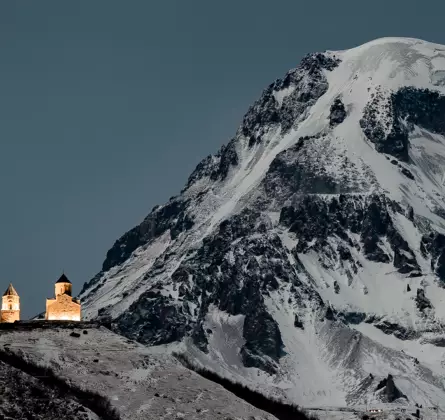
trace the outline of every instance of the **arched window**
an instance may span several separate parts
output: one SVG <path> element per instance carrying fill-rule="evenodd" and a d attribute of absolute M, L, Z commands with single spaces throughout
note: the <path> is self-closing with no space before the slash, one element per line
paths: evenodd
<path fill-rule="evenodd" d="M 9 310 L 12 310 L 12 304 L 9 304 Z"/>

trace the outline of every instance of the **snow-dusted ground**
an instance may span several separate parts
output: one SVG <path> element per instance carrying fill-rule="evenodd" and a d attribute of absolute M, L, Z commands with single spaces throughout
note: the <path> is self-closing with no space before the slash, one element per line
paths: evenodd
<path fill-rule="evenodd" d="M 167 353 L 173 350 L 185 350 L 184 345 L 147 348 L 117 335 L 104 328 L 96 329 L 88 329 L 85 335 L 80 328 L 81 337 L 70 337 L 71 329 L 59 328 L 57 329 L 13 330 L 0 332 L 0 346 L 9 349 L 25 358 L 41 365 L 50 367 L 58 376 L 85 389 L 92 390 L 106 396 L 117 409 L 123 419 L 166 419 L 173 418 L 196 419 L 266 419 L 273 420 L 275 417 L 256 409 L 215 384 L 186 369 Z M 383 410 L 373 418 L 394 420 L 399 417 L 410 418 L 416 408 L 412 405 L 384 404 L 374 401 L 369 401 L 368 405 L 357 406 L 352 409 L 329 404 L 327 399 L 322 408 L 315 405 L 309 405 L 306 410 L 320 419 L 361 419 L 364 414 L 373 408 Z M 236 337 L 231 328 L 237 329 L 238 320 L 213 312 L 214 322 L 224 326 L 227 346 L 237 348 Z M 425 415 L 435 416 L 435 411 L 425 407 L 422 412 Z M 309 383 L 305 390 L 309 396 L 313 389 Z M 91 420 L 98 420 L 97 416 L 88 411 Z M 323 378 L 328 385 L 333 378 Z M 309 374 L 313 366 L 305 368 Z M 38 380 L 31 378 L 36 384 Z M 220 317 L 225 317 L 222 323 Z"/>
<path fill-rule="evenodd" d="M 71 329 L 59 328 L 55 329 L 13 330 L 0 332 L 0 347 L 6 347 L 39 364 L 49 366 L 55 371 L 57 375 L 87 389 L 96 391 L 110 399 L 112 404 L 118 409 L 122 419 L 135 420 L 178 418 L 191 419 L 249 419 L 253 416 L 257 419 L 273 419 L 274 417 L 251 406 L 219 386 L 186 369 L 172 357 L 166 354 L 155 354 L 148 348 L 114 334 L 104 328 L 88 330 L 78 338 L 70 336 Z"/>
<path fill-rule="evenodd" d="M 307 413 L 315 415 L 320 420 L 361 420 L 364 415 L 368 415 L 370 418 L 378 420 L 395 420 L 399 419 L 408 420 L 417 418 L 415 415 L 417 407 L 415 406 L 403 407 L 398 407 L 393 404 L 374 404 L 367 406 L 359 406 L 352 409 L 337 407 L 330 407 L 309 409 Z M 421 418 L 428 419 L 435 419 L 438 414 L 434 408 L 422 408 L 420 411 Z"/>
<path fill-rule="evenodd" d="M 98 416 L 80 403 L 76 402 L 70 395 L 66 395 L 66 393 L 43 384 L 40 379 L 35 378 L 1 361 L 0 362 L 0 418 L 5 420 L 18 419 L 47 420 L 59 420 L 62 418 L 65 420 L 101 420 Z"/>

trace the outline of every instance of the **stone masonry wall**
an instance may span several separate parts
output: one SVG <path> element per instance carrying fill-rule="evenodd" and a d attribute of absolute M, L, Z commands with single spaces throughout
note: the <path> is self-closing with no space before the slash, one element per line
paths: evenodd
<path fill-rule="evenodd" d="M 80 321 L 81 317 L 81 308 L 80 304 L 75 302 L 71 296 L 65 294 L 63 295 L 59 295 L 54 299 L 47 299 L 46 320 L 71 320 Z"/>
<path fill-rule="evenodd" d="M 72 285 L 68 283 L 56 283 L 55 286 L 55 294 L 56 296 L 66 294 L 70 296 L 72 295 Z"/>
<path fill-rule="evenodd" d="M 5 323 L 10 323 L 21 320 L 20 319 L 20 311 L 16 310 L 1 310 L 0 322 Z"/>

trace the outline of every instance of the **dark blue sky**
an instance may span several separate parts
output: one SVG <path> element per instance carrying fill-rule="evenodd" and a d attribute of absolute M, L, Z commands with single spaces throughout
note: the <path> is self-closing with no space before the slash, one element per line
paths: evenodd
<path fill-rule="evenodd" d="M 141 221 L 153 206 L 163 202 L 181 189 L 191 171 L 202 158 L 215 151 L 233 135 L 245 111 L 267 85 L 296 65 L 305 53 L 330 49 L 346 49 L 381 36 L 410 36 L 445 44 L 443 21 L 445 6 L 442 1 L 375 0 L 371 2 L 347 1 L 234 0 L 216 1 L 203 0 L 119 1 L 110 0 L 74 1 L 21 0 L 0 2 L 0 287 L 5 289 L 11 280 L 21 296 L 23 317 L 44 311 L 45 297 L 53 295 L 53 284 L 64 268 L 76 291 L 99 270 L 107 250 L 120 235 Z"/>

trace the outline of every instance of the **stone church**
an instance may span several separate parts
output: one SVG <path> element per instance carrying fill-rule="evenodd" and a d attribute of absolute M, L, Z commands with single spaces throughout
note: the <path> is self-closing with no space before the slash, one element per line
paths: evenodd
<path fill-rule="evenodd" d="M 51 321 L 58 320 L 81 321 L 81 305 L 80 300 L 72 297 L 72 284 L 63 273 L 55 284 L 55 297 L 46 299 L 46 307 L 45 320 Z M 11 283 L 2 297 L 2 304 L 0 314 L 0 323 L 12 323 L 20 320 L 20 297 Z"/>
<path fill-rule="evenodd" d="M 50 298 L 46 300 L 46 311 L 45 320 L 62 320 L 81 321 L 81 307 L 80 300 L 72 297 L 72 285 L 64 273 L 55 284 L 55 298 Z"/>

